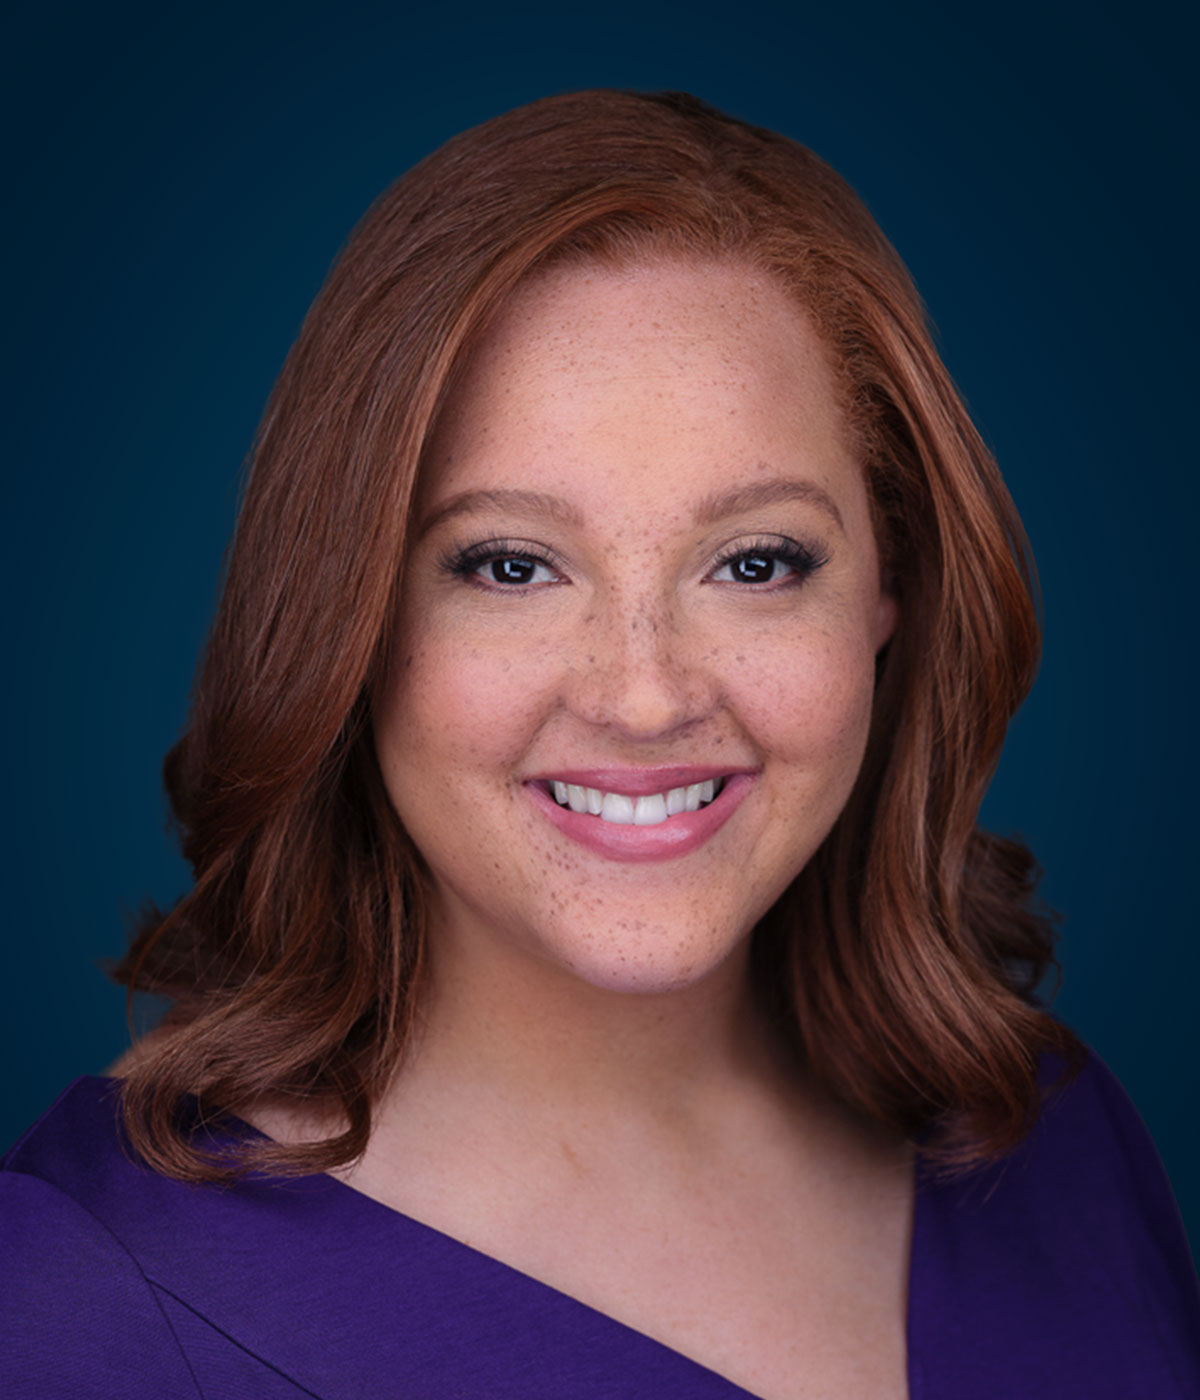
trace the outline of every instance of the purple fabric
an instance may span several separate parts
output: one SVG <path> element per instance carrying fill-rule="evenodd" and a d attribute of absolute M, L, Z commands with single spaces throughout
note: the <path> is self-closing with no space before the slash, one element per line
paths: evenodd
<path fill-rule="evenodd" d="M 679 1353 L 448 1236 L 388 1209 L 326 1176 L 214 1189 L 171 1182 L 130 1161 L 118 1141 L 112 1080 L 79 1079 L 6 1157 L 0 1176 L 0 1396 L 141 1400 L 271 1400 L 308 1395 L 327 1400 L 643 1400 L 736 1400 L 750 1393 Z M 1170 1188 L 1145 1128 L 1110 1072 L 1093 1056 L 1079 1080 L 1049 1106 L 1018 1155 L 950 1186 L 918 1173 L 908 1319 L 911 1400 L 1132 1400 L 1196 1400 L 1200 1395 L 1200 1292 Z"/>

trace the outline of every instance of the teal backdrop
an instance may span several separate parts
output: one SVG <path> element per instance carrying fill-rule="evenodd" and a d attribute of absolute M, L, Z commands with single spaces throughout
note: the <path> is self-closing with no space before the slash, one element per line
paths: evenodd
<path fill-rule="evenodd" d="M 990 5 L 610 3 L 601 7 L 335 4 L 136 6 L 14 4 L 3 22 L 5 166 L 5 662 L 2 696 L 6 763 L 3 1030 L 8 1071 L 0 1138 L 10 1140 L 77 1074 L 101 1071 L 126 1045 L 123 999 L 100 969 L 123 946 L 127 916 L 147 897 L 170 901 L 187 878 L 166 830 L 159 761 L 183 722 L 193 665 L 212 611 L 243 458 L 269 387 L 334 254 L 369 201 L 413 162 L 458 130 L 541 94 L 592 86 L 682 89 L 809 144 L 857 187 L 914 272 L 937 327 L 941 347 L 1006 475 L 1032 538 L 1045 595 L 1046 657 L 1036 690 L 1016 721 L 984 813 L 993 828 L 1025 835 L 1044 865 L 1046 896 L 1064 914 L 1060 1010 L 1119 1074 L 1156 1138 L 1196 1246 L 1200 1238 L 1200 1055 L 1197 1050 L 1195 619 L 1197 615 L 1196 338 L 1197 123 L 1184 7 L 1046 1 Z"/>

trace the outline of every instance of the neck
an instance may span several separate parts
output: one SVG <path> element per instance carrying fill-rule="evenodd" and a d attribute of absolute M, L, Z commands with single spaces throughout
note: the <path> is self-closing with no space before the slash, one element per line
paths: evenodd
<path fill-rule="evenodd" d="M 615 1134 L 670 1143 L 718 1136 L 757 1099 L 792 1095 L 797 1076 L 756 1005 L 749 978 L 748 940 L 701 978 L 681 986 L 637 992 L 600 987 L 533 953 L 444 926 L 434 929 L 423 1011 L 412 1048 L 376 1118 L 383 1141 L 418 1114 L 443 1119 L 453 1104 L 478 1132 L 484 1123 L 517 1139 L 599 1141 Z"/>

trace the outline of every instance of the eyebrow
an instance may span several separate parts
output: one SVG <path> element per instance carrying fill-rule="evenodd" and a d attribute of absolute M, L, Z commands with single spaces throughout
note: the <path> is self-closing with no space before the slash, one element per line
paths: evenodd
<path fill-rule="evenodd" d="M 785 501 L 798 500 L 809 504 L 821 511 L 843 532 L 845 527 L 839 508 L 831 495 L 822 487 L 811 481 L 788 478 L 775 478 L 770 480 L 711 494 L 702 500 L 695 513 L 696 522 L 706 526 L 732 515 Z"/>
<path fill-rule="evenodd" d="M 462 514 L 469 514 L 485 509 L 493 509 L 519 511 L 578 528 L 583 527 L 583 515 L 577 508 L 561 498 L 550 494 L 514 488 L 490 489 L 466 491 L 453 496 L 431 514 L 421 523 L 419 534 L 421 537 L 446 520 Z"/>
<path fill-rule="evenodd" d="M 702 499 L 694 514 L 696 524 L 709 525 L 732 515 L 785 501 L 798 500 L 813 505 L 844 531 L 843 519 L 836 503 L 828 492 L 814 482 L 788 478 L 775 479 L 708 495 Z M 448 519 L 486 509 L 519 511 L 578 528 L 584 527 L 583 515 L 576 507 L 562 498 L 547 493 L 515 488 L 496 488 L 462 492 L 448 499 L 421 523 L 419 535 L 423 536 Z"/>

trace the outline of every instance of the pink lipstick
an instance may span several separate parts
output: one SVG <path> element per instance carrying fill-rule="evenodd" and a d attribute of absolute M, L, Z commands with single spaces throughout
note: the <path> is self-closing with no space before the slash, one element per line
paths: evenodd
<path fill-rule="evenodd" d="M 538 811 L 562 833 L 595 853 L 616 861 L 633 862 L 667 859 L 687 855 L 707 842 L 734 813 L 755 782 L 756 770 L 707 765 L 679 765 L 636 769 L 558 769 L 528 780 L 524 787 Z"/>

